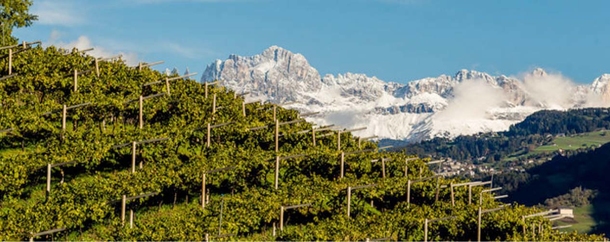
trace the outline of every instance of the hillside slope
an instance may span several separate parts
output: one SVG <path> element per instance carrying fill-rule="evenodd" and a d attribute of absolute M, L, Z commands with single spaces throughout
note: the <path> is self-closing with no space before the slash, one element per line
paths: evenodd
<path fill-rule="evenodd" d="M 5 58 L 0 60 L 0 98 L 3 111 L 0 115 L 0 236 L 1 240 L 43 239 L 52 240 L 357 240 L 389 238 L 396 240 L 474 240 L 477 236 L 477 209 L 492 209 L 502 205 L 480 186 L 472 187 L 473 201 L 482 201 L 481 205 L 468 202 L 468 192 L 462 188 L 450 192 L 447 185 L 466 181 L 438 177 L 427 167 L 428 160 L 382 151 L 375 143 L 359 140 L 350 133 L 318 126 L 304 121 L 298 112 L 269 104 L 247 103 L 235 92 L 209 83 L 201 84 L 175 76 L 170 77 L 149 69 L 128 67 L 120 61 L 96 59 L 75 51 L 65 54 L 52 47 L 46 49 L 27 46 L 15 47 L 10 65 Z M 481 219 L 482 240 L 601 240 L 603 236 L 559 233 L 552 230 L 550 222 L 539 217 L 524 221 L 521 216 L 541 211 L 513 203 Z M 539 224 L 545 232 L 525 233 L 518 232 L 531 223 Z M 449 217 L 452 223 L 438 222 L 424 230 L 422 221 Z"/>

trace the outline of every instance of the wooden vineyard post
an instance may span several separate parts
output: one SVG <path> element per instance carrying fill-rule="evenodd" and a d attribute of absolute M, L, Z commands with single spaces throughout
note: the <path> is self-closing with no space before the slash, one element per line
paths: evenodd
<path fill-rule="evenodd" d="M 369 137 L 359 137 L 358 142 L 358 148 L 361 149 L 361 143 L 364 139 L 365 140 L 371 139 L 378 138 L 378 136 L 371 136 Z"/>
<path fill-rule="evenodd" d="M 54 167 L 58 167 L 66 165 L 75 164 L 76 162 L 77 161 L 73 161 L 71 162 L 66 162 L 53 164 L 49 163 L 47 165 L 47 171 L 46 190 L 46 197 L 48 201 L 48 199 L 50 195 L 51 189 L 51 178 L 52 168 Z M 62 181 L 63 179 L 63 172 L 62 174 Z"/>
<path fill-rule="evenodd" d="M 158 62 L 148 63 L 139 62 L 137 67 L 139 72 L 140 70 L 141 72 L 142 68 L 146 67 L 150 67 L 156 65 L 162 64 L 165 62 L 163 61 L 156 61 Z"/>
<path fill-rule="evenodd" d="M 344 171 L 345 157 L 345 153 L 343 152 L 341 152 L 341 163 L 340 174 L 340 178 L 343 178 L 344 176 Z"/>
<path fill-rule="evenodd" d="M 428 222 L 429 222 L 427 218 L 425 218 L 424 223 L 424 241 L 427 242 L 428 240 Z"/>
<path fill-rule="evenodd" d="M 178 80 L 183 79 L 190 76 L 196 75 L 198 73 L 191 73 L 193 74 L 189 74 L 177 77 L 170 78 L 166 77 L 166 78 L 161 80 L 147 83 L 146 83 L 141 86 L 148 86 L 158 84 L 165 84 L 166 88 L 166 93 L 169 97 L 170 93 L 170 81 Z"/>
<path fill-rule="evenodd" d="M 164 93 L 159 93 L 150 95 L 148 96 L 144 96 L 140 95 L 137 99 L 133 99 L 125 102 L 125 104 L 128 104 L 132 102 L 138 101 L 139 105 L 138 125 L 139 130 L 140 129 L 143 129 L 144 120 L 143 119 L 143 103 L 145 100 L 153 98 L 163 96 L 168 94 L 166 93 L 162 92 Z"/>
<path fill-rule="evenodd" d="M 143 127 L 143 97 L 141 94 L 139 97 L 139 129 L 142 129 Z"/>
<path fill-rule="evenodd" d="M 216 94 L 214 94 L 213 97 L 212 113 L 213 114 L 215 114 L 216 110 Z"/>
<path fill-rule="evenodd" d="M 351 211 L 351 192 L 352 188 L 349 186 L 348 185 L 347 192 L 347 204 L 348 202 L 347 211 L 347 217 L 350 218 L 351 214 L 350 215 Z"/>
<path fill-rule="evenodd" d="M 207 124 L 206 129 L 207 129 L 206 136 L 206 147 L 209 148 L 211 144 L 211 132 L 212 128 L 215 128 L 224 126 L 229 125 L 235 123 L 233 122 L 227 122 L 229 123 L 224 123 L 220 124 L 212 125 L 209 123 Z"/>
<path fill-rule="evenodd" d="M 66 127 L 67 111 L 71 109 L 72 109 L 88 105 L 92 104 L 90 103 L 84 103 L 80 104 L 71 106 L 62 105 L 62 111 L 61 109 L 62 115 L 62 122 L 61 120 L 62 130 L 61 137 L 63 140 Z M 48 115 L 58 111 L 51 111 L 43 114 L 44 115 Z"/>
<path fill-rule="evenodd" d="M 478 211 L 477 226 L 477 241 L 480 242 L 481 240 L 481 226 L 482 214 L 497 211 L 505 208 L 506 206 L 503 205 L 499 207 L 492 209 L 482 210 L 481 206 L 478 207 Z"/>
<path fill-rule="evenodd" d="M 134 141 L 132 143 L 132 173 L 135 173 L 136 155 L 136 149 L 137 143 L 138 142 Z"/>
<path fill-rule="evenodd" d="M 482 195 L 483 193 L 487 193 L 497 191 L 502 189 L 502 187 L 495 187 L 497 188 L 493 188 L 482 190 L 479 195 L 479 206 L 483 205 L 482 204 L 482 200 L 483 196 Z M 488 182 L 481 182 L 484 183 L 489 184 L 489 180 Z M 495 196 L 494 199 L 496 198 Z M 481 185 L 483 185 L 482 183 Z"/>
<path fill-rule="evenodd" d="M 424 223 L 424 241 L 427 242 L 428 240 L 428 227 L 429 223 L 445 220 L 450 219 L 454 219 L 458 217 L 456 216 L 448 216 L 446 217 L 434 219 L 429 219 L 425 218 Z"/>
<path fill-rule="evenodd" d="M 410 205 L 410 192 L 411 184 L 411 180 L 408 180 L 407 185 L 407 205 L 408 203 L 407 207 L 411 206 Z"/>
<path fill-rule="evenodd" d="M 206 147 L 208 148 L 210 147 L 211 139 L 211 126 L 209 122 L 207 125 L 207 130 L 206 135 L 207 133 L 206 140 Z"/>
<path fill-rule="evenodd" d="M 367 128 L 365 127 L 360 127 L 362 128 L 348 129 L 350 130 L 337 131 L 337 150 L 340 151 L 341 149 L 341 135 L 342 133 L 351 132 L 359 131 L 364 130 Z"/>
<path fill-rule="evenodd" d="M 283 231 L 284 219 L 284 212 L 289 209 L 294 209 L 304 207 L 311 206 L 311 203 L 307 203 L 309 204 L 303 204 L 287 206 L 281 206 L 280 211 L 280 231 Z"/>
<path fill-rule="evenodd" d="M 280 157 L 278 156 L 276 156 L 275 162 L 275 166 L 274 183 L 274 187 L 277 191 L 278 188 L 279 178 L 279 169 Z"/>
<path fill-rule="evenodd" d="M 314 148 L 316 145 L 316 136 L 315 132 L 316 134 L 315 130 L 316 131 L 314 127 L 312 127 L 312 141 Z"/>
<path fill-rule="evenodd" d="M 46 196 L 47 200 L 49 199 L 51 187 L 51 169 L 52 167 L 50 163 L 47 166 L 47 177 L 46 192 Z"/>
<path fill-rule="evenodd" d="M 439 175 L 434 175 L 434 176 L 423 178 L 422 178 L 415 180 L 408 180 L 407 183 L 407 207 L 410 207 L 410 195 L 411 185 L 415 183 L 424 181 L 439 177 L 437 176 Z"/>
<path fill-rule="evenodd" d="M 328 136 L 329 135 L 333 133 L 331 133 L 322 135 L 318 137 L 316 137 L 316 133 L 319 132 L 327 130 L 329 130 L 336 125 L 334 125 L 334 124 L 323 127 L 320 127 L 316 129 L 317 128 L 312 127 L 312 134 L 313 146 L 316 146 L 316 139 L 320 137 Z"/>
<path fill-rule="evenodd" d="M 356 186 L 354 187 L 348 186 L 347 191 L 347 217 L 350 218 L 351 216 L 351 194 L 352 190 L 353 190 L 372 187 L 376 186 L 376 184 L 370 184 L 366 185 Z"/>
<path fill-rule="evenodd" d="M 483 182 L 481 181 L 473 181 L 475 182 L 456 183 L 458 184 L 451 183 L 449 186 L 451 194 L 451 198 L 452 206 L 455 206 L 455 188 L 458 187 L 464 186 L 468 186 L 468 204 L 471 204 L 472 196 L 472 187 L 474 186 L 478 186 L 490 184 L 490 181 Z M 443 187 L 448 187 L 444 185 L 443 185 Z"/>
<path fill-rule="evenodd" d="M 279 122 L 276 118 L 275 120 L 275 116 L 274 114 L 275 126 L 275 152 L 277 153 L 279 150 Z"/>
<path fill-rule="evenodd" d="M 277 109 L 277 105 L 274 105 L 273 108 L 273 120 L 277 120 L 276 115 Z"/>
<path fill-rule="evenodd" d="M 73 91 L 76 92 L 77 92 L 78 88 L 78 72 L 75 68 L 74 72 L 73 87 L 74 88 Z"/>
<path fill-rule="evenodd" d="M 201 203 L 202 209 L 205 209 L 206 199 L 206 195 L 209 196 L 209 194 L 206 194 L 206 176 L 207 174 L 211 174 L 223 171 L 230 170 L 236 168 L 233 166 L 229 167 L 220 168 L 208 171 L 203 171 L 202 178 L 202 205 Z"/>
<path fill-rule="evenodd" d="M 369 149 L 367 150 L 363 150 L 347 152 L 341 152 L 340 161 L 340 178 L 342 178 L 344 177 L 345 169 L 345 155 L 347 155 L 359 153 L 370 151 L 373 151 L 373 149 Z"/>
<path fill-rule="evenodd" d="M 130 222 L 129 220 L 130 225 L 130 229 L 133 228 L 133 220 L 134 218 L 133 209 L 130 209 Z"/>
<path fill-rule="evenodd" d="M 62 136 L 66 129 L 66 124 L 67 108 L 65 104 L 64 103 L 62 110 Z"/>
<path fill-rule="evenodd" d="M 274 120 L 275 125 L 274 123 L 275 128 L 274 132 L 275 150 L 276 154 L 279 150 L 279 138 L 280 136 L 284 136 L 284 134 L 280 135 L 279 132 L 279 126 L 284 125 L 300 122 L 304 121 L 304 119 L 297 119 L 295 120 L 283 122 L 280 123 L 279 120 Z M 258 127 L 254 127 L 249 129 L 250 131 L 261 130 L 259 129 L 269 128 L 269 126 L 262 126 Z M 213 125 L 212 128 L 214 127 Z"/>
<path fill-rule="evenodd" d="M 126 195 L 122 195 L 121 204 L 121 224 L 124 225 L 125 223 L 126 207 L 126 203 L 129 201 L 141 198 L 157 195 L 159 193 L 146 193 L 148 194 L 144 194 L 131 197 L 127 197 Z M 130 228 L 132 228 L 134 219 L 133 209 L 130 209 Z"/>
<path fill-rule="evenodd" d="M 171 96 L 170 87 L 169 79 L 167 78 L 165 79 L 166 91 L 168 96 Z"/>
<path fill-rule="evenodd" d="M 279 170 L 280 162 L 281 160 L 285 160 L 293 158 L 303 157 L 307 155 L 305 154 L 296 154 L 298 155 L 293 155 L 284 157 L 276 156 L 275 161 L 275 166 L 274 183 L 274 187 L 277 191 L 278 188 L 279 180 Z"/>
<path fill-rule="evenodd" d="M 126 204 L 127 198 L 126 200 L 126 195 L 124 195 L 122 196 L 121 205 L 121 218 L 122 224 L 124 224 L 125 216 Z"/>
<path fill-rule="evenodd" d="M 209 93 L 208 88 L 211 84 L 212 85 L 218 84 L 218 81 L 213 81 L 215 82 L 206 82 L 204 83 L 205 89 L 205 99 L 209 98 L 208 97 L 208 91 Z"/>
<path fill-rule="evenodd" d="M 135 173 L 136 154 L 137 148 L 136 150 L 137 145 L 149 143 L 158 142 L 169 140 L 169 138 L 159 138 L 155 139 L 151 139 L 138 141 L 134 141 L 113 146 L 112 149 L 115 149 L 129 146 L 130 144 L 132 147 L 132 173 Z M 143 168 L 142 161 L 140 163 L 140 168 Z"/>
<path fill-rule="evenodd" d="M 285 209 L 284 206 L 281 206 L 280 209 L 280 231 L 283 231 L 284 217 L 284 213 Z"/>
<path fill-rule="evenodd" d="M 259 103 L 260 101 L 261 100 L 255 101 L 245 102 L 245 99 L 243 103 L 242 101 L 242 113 L 245 118 L 247 116 L 246 109 L 246 105 L 250 104 Z"/>
<path fill-rule="evenodd" d="M 386 177 L 385 162 L 385 161 L 389 161 L 393 160 L 391 158 L 385 159 L 387 158 L 383 158 L 379 159 L 371 160 L 371 162 L 376 163 L 374 162 L 381 161 L 382 167 L 382 178 L 385 178 Z"/>

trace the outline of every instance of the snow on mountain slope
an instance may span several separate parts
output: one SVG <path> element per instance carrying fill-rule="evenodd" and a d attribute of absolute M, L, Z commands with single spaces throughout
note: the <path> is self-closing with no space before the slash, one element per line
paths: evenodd
<path fill-rule="evenodd" d="M 549 74 L 539 68 L 520 77 L 492 76 L 486 73 L 468 70 L 460 70 L 454 76 L 444 75 L 416 80 L 403 84 L 388 82 L 361 74 L 349 73 L 334 75 L 328 74 L 321 76 L 315 68 L 311 67 L 303 55 L 291 52 L 278 46 L 271 46 L 260 54 L 248 57 L 233 55 L 223 61 L 217 60 L 206 67 L 201 82 L 221 80 L 221 84 L 238 92 L 251 92 L 250 100 L 263 99 L 280 104 L 288 102 L 295 102 L 285 107 L 307 112 L 321 112 L 317 115 L 307 120 L 321 125 L 334 124 L 344 128 L 368 127 L 363 131 L 358 131 L 355 135 L 364 136 L 376 135 L 382 138 L 416 141 L 439 136 L 452 137 L 462 134 L 471 134 L 482 132 L 507 130 L 509 126 L 522 120 L 529 114 L 542 109 L 563 109 L 598 106 L 607 106 L 610 101 L 610 75 L 605 74 L 596 79 L 591 86 L 577 85 L 558 74 Z"/>

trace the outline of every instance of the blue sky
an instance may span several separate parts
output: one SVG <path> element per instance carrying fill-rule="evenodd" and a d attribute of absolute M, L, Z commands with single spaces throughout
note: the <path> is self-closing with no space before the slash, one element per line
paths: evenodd
<path fill-rule="evenodd" d="M 96 48 L 96 55 L 125 54 L 130 62 L 165 60 L 165 64 L 155 67 L 160 70 L 177 67 L 182 73 L 187 66 L 191 72 L 202 73 L 206 65 L 217 59 L 225 59 L 229 54 L 254 55 L 274 44 L 304 55 L 321 74 L 362 73 L 385 80 L 403 83 L 420 78 L 454 73 L 461 69 L 472 69 L 496 74 L 515 75 L 540 67 L 552 72 L 559 72 L 578 83 L 589 83 L 596 77 L 604 73 L 610 73 L 610 26 L 607 11 L 610 7 L 610 0 L 569 1 L 565 0 L 518 0 L 512 1 L 472 0 L 168 0 L 35 0 L 32 11 L 41 17 L 32 27 L 15 31 L 15 35 L 23 40 L 41 40 L 45 43 L 63 46 L 91 46 Z"/>

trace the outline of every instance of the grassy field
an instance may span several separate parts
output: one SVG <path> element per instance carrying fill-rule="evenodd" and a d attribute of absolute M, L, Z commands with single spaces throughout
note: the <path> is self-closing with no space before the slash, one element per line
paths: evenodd
<path fill-rule="evenodd" d="M 594 202 L 594 205 L 590 204 L 585 206 L 579 207 L 574 208 L 574 220 L 570 221 L 570 219 L 563 221 L 557 221 L 555 225 L 572 225 L 571 227 L 559 229 L 562 231 L 568 232 L 573 231 L 577 231 L 583 233 L 598 233 L 602 232 L 608 235 L 607 227 L 608 221 L 603 219 L 603 216 L 607 218 L 610 213 L 610 202 L 604 201 Z M 597 216 L 601 220 L 596 220 L 593 216 Z M 597 228 L 595 227 L 600 226 Z"/>
<path fill-rule="evenodd" d="M 597 147 L 600 145 L 610 142 L 610 132 L 604 131 L 594 131 L 596 132 L 585 133 L 572 136 L 558 137 L 553 140 L 554 145 L 550 145 L 540 146 L 536 148 L 533 152 L 549 152 L 556 151 L 560 149 L 567 150 L 575 150 L 581 148 L 591 147 L 592 146 Z"/>
<path fill-rule="evenodd" d="M 592 216 L 593 210 L 593 205 L 586 205 L 586 206 L 574 208 L 574 219 L 576 223 L 571 222 L 567 222 L 561 221 L 557 222 L 557 225 L 573 225 L 570 227 L 561 229 L 561 231 L 565 231 L 567 232 L 576 230 L 576 231 L 584 233 L 588 233 L 592 230 L 596 223 Z"/>

